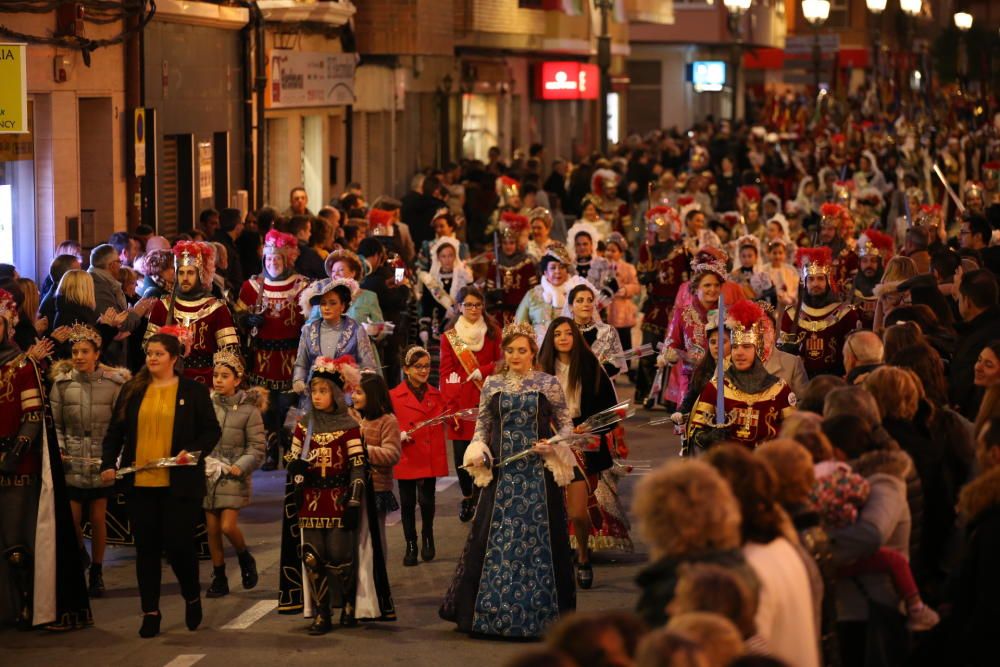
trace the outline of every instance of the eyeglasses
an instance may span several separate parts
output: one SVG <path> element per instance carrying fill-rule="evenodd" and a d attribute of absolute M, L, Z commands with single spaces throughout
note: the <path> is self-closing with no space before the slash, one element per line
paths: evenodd
<path fill-rule="evenodd" d="M 412 369 L 417 370 L 428 370 L 431 368 L 430 364 L 417 364 L 409 367 Z"/>
<path fill-rule="evenodd" d="M 462 307 L 466 309 L 479 309 L 483 308 L 483 303 L 462 303 Z"/>

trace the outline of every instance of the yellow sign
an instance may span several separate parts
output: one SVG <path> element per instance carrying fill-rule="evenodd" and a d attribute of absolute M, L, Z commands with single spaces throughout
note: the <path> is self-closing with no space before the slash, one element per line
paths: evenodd
<path fill-rule="evenodd" d="M 26 44 L 0 43 L 0 134 L 19 133 L 28 133 L 26 58 L 27 54 Z"/>

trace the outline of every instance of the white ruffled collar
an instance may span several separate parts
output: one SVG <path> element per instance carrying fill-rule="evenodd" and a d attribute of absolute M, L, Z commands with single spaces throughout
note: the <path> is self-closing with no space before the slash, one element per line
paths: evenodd
<path fill-rule="evenodd" d="M 543 301 L 554 308 L 562 308 L 565 303 L 568 290 L 570 286 L 568 280 L 558 286 L 554 285 L 543 275 L 540 282 L 541 284 Z"/>
<path fill-rule="evenodd" d="M 456 321 L 454 327 L 456 332 L 470 350 L 474 352 L 480 351 L 484 347 L 485 338 L 488 328 L 485 319 L 481 317 L 477 322 L 473 323 L 469 322 L 464 316 L 460 316 Z"/>

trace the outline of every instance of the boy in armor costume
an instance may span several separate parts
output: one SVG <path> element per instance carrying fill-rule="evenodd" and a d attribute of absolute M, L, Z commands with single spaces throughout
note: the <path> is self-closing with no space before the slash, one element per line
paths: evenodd
<path fill-rule="evenodd" d="M 319 636 L 331 630 L 331 607 L 341 607 L 340 625 L 355 626 L 358 618 L 394 621 L 395 616 L 389 591 L 378 527 L 367 457 L 358 425 L 348 413 L 343 393 L 359 383 L 361 375 L 351 358 L 318 357 L 310 373 L 311 411 L 297 424 L 289 453 L 285 457 L 295 496 L 294 513 L 289 519 L 296 520 L 301 536 L 301 565 L 310 586 L 300 591 L 308 615 L 310 605 L 316 614 L 308 633 Z M 282 568 L 282 600 L 295 582 L 290 580 L 284 562 Z M 286 530 L 283 540 L 293 540 L 294 531 Z M 282 544 L 283 561 L 290 545 Z"/>
<path fill-rule="evenodd" d="M 213 357 L 216 352 L 227 348 L 236 353 L 240 352 L 240 344 L 230 311 L 225 302 L 212 296 L 208 289 L 207 266 L 214 250 L 206 243 L 180 241 L 174 247 L 176 278 L 173 295 L 162 297 L 152 308 L 144 340 L 156 333 L 163 325 L 179 325 L 191 333 L 191 346 L 184 353 L 184 376 L 207 386 L 212 385 Z"/>
<path fill-rule="evenodd" d="M 892 237 L 873 229 L 868 229 L 861 236 L 858 243 L 859 269 L 853 281 L 850 302 L 859 309 L 863 328 L 872 330 L 877 299 L 872 290 L 881 282 L 886 262 L 892 257 L 893 247 Z"/>
<path fill-rule="evenodd" d="M 486 280 L 486 288 L 490 301 L 490 311 L 502 327 L 512 322 L 517 309 L 527 292 L 539 283 L 535 262 L 519 246 L 519 238 L 528 228 L 527 217 L 512 213 L 504 213 L 501 217 L 499 232 L 499 255 L 489 264 Z"/>

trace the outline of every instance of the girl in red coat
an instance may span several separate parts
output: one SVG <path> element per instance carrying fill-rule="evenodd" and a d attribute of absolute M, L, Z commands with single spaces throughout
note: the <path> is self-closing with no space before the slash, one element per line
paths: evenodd
<path fill-rule="evenodd" d="M 410 434 L 413 427 L 421 422 L 445 414 L 445 402 L 439 390 L 428 384 L 431 362 L 429 352 L 423 347 L 412 345 L 403 354 L 404 381 L 390 391 L 393 408 L 401 429 L 402 455 L 392 472 L 399 485 L 402 521 L 406 546 L 404 566 L 417 565 L 417 537 L 415 519 L 416 504 L 420 505 L 422 525 L 422 541 L 420 556 L 425 561 L 431 561 L 435 555 L 433 532 L 436 478 L 449 475 L 443 425 L 439 424 L 422 428 Z"/>
<path fill-rule="evenodd" d="M 462 288 L 458 295 L 459 315 L 443 333 L 440 346 L 440 390 L 446 405 L 445 412 L 450 413 L 479 406 L 482 382 L 493 373 L 496 362 L 501 356 L 499 327 L 484 313 L 485 297 L 477 287 L 469 285 Z M 464 455 L 475 429 L 475 421 L 455 420 L 446 427 L 447 436 L 452 440 L 453 457 L 463 497 L 458 518 L 463 522 L 471 521 L 475 508 L 473 478 L 462 468 Z"/>

